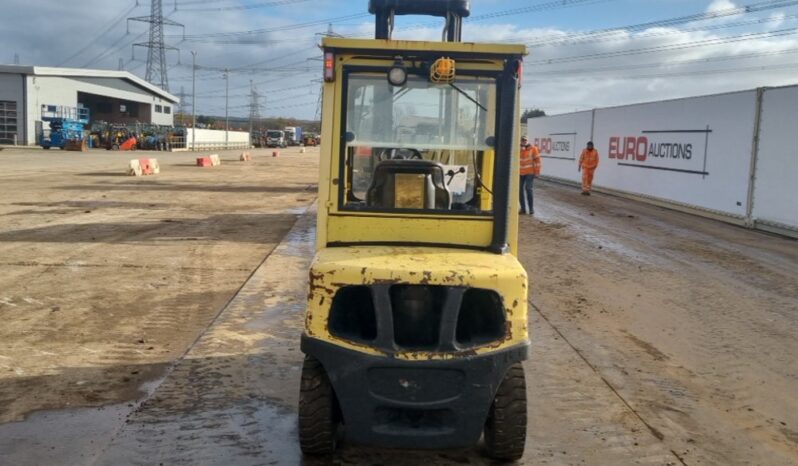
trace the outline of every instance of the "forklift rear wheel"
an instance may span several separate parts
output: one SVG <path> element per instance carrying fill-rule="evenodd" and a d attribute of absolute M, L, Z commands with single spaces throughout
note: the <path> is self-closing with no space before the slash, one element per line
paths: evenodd
<path fill-rule="evenodd" d="M 304 454 L 315 455 L 332 454 L 335 449 L 339 414 L 335 394 L 326 372 L 320 362 L 312 357 L 306 355 L 302 370 L 299 404 L 299 433 L 301 449 Z"/>
<path fill-rule="evenodd" d="M 527 418 L 527 403 L 525 377 L 522 363 L 517 363 L 510 367 L 497 391 L 484 428 L 484 440 L 488 456 L 495 459 L 509 461 L 517 460 L 522 457 L 525 446 Z"/>
<path fill-rule="evenodd" d="M 111 150 L 118 151 L 120 148 L 118 144 L 114 144 L 111 146 Z"/>

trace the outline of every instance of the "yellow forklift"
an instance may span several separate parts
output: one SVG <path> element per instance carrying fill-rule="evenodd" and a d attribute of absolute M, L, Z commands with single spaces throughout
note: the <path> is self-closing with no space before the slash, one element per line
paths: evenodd
<path fill-rule="evenodd" d="M 395 448 L 462 448 L 477 444 L 483 435 L 486 455 L 506 461 L 522 457 L 526 435 L 526 389 L 522 361 L 528 358 L 527 274 L 517 259 L 518 203 L 519 98 L 525 46 L 461 43 L 462 20 L 470 13 L 468 0 L 370 0 L 369 11 L 376 16 L 375 40 L 325 38 L 322 140 L 316 254 L 309 273 L 309 295 L 301 347 L 306 356 L 302 370 L 299 407 L 299 439 L 304 454 L 330 454 L 341 437 L 352 443 Z M 442 42 L 391 40 L 394 18 L 399 15 L 428 15 L 445 18 Z"/>

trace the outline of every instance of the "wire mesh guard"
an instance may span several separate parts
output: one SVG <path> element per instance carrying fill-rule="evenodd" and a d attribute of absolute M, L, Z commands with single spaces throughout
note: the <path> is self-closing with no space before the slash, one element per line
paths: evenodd
<path fill-rule="evenodd" d="M 437 84 L 450 84 L 455 81 L 456 71 L 456 64 L 454 59 L 443 57 L 436 60 L 432 65 L 430 71 L 430 80 Z"/>

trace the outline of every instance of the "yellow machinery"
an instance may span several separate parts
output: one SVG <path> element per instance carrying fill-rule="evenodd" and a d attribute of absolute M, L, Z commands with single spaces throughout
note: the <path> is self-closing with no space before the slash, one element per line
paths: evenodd
<path fill-rule="evenodd" d="M 305 354 L 299 404 L 299 432 L 301 447 L 306 454 L 332 453 L 342 432 L 349 442 L 397 448 L 457 448 L 475 445 L 483 434 L 487 455 L 500 459 L 518 459 L 523 453 L 526 434 L 526 392 L 522 364 L 528 355 L 527 274 L 517 259 L 519 99 L 524 46 L 460 43 L 461 19 L 469 14 L 468 0 L 371 0 L 369 10 L 376 15 L 376 40 L 324 38 L 324 77 L 321 170 L 318 208 L 317 253 L 311 267 L 308 302 L 302 348 Z M 395 15 L 420 14 L 445 17 L 444 42 L 390 40 Z"/>

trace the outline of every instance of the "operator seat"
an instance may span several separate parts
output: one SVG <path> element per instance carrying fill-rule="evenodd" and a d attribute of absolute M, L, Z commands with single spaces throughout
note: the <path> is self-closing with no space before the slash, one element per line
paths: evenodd
<path fill-rule="evenodd" d="M 391 209 L 398 208 L 415 208 L 429 210 L 451 210 L 452 196 L 445 183 L 445 174 L 444 167 L 439 163 L 423 160 L 387 160 L 379 163 L 375 168 L 374 175 L 366 197 L 368 207 Z"/>

